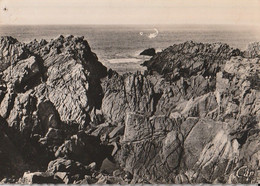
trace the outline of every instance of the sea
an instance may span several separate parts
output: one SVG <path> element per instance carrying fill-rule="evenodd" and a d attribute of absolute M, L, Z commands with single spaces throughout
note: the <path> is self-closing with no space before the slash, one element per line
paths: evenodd
<path fill-rule="evenodd" d="M 181 43 L 186 41 L 205 42 L 210 43 L 221 42 L 226 43 L 235 48 L 238 48 L 242 50 L 246 49 L 247 45 L 252 42 L 260 41 L 260 33 L 255 27 L 249 26 L 225 25 L 0 25 L 0 36 L 11 36 L 22 42 L 29 42 L 35 39 L 39 40 L 43 39 L 50 40 L 59 36 L 60 35 L 69 35 L 84 36 L 88 42 L 93 52 L 97 54 L 99 61 L 108 67 L 118 71 L 119 73 L 129 71 L 134 71 L 138 70 L 142 71 L 146 68 L 139 65 L 150 57 L 138 55 L 147 48 L 155 48 L 157 53 L 174 44 Z"/>

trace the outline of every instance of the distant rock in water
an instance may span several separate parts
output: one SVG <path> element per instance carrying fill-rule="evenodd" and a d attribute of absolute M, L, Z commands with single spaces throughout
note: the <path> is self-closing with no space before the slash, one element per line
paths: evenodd
<path fill-rule="evenodd" d="M 260 141 L 260 89 L 259 76 L 260 62 L 258 44 L 251 44 L 246 52 L 235 49 L 226 44 L 218 43 L 213 44 L 188 42 L 174 45 L 156 54 L 148 61 L 144 62 L 148 69 L 148 74 L 139 72 L 120 74 L 102 65 L 83 37 L 61 36 L 48 42 L 45 40 L 22 43 L 11 37 L 1 37 L 0 42 L 0 178 L 0 183 L 18 183 L 29 184 L 33 183 L 100 184 L 124 184 L 171 183 L 180 184 L 213 183 L 246 184 L 259 183 Z"/>
<path fill-rule="evenodd" d="M 140 55 L 153 56 L 157 53 L 156 52 L 154 48 L 151 48 L 147 49 L 140 53 Z"/>

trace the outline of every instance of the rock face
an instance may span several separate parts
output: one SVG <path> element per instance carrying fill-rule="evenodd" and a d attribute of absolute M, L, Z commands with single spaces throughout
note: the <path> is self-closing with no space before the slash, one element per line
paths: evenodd
<path fill-rule="evenodd" d="M 40 125 L 57 125 L 61 122 L 73 125 L 74 124 L 83 127 L 90 122 L 89 112 L 99 108 L 102 97 L 102 90 L 99 83 L 100 78 L 106 76 L 106 69 L 97 59 L 96 55 L 92 53 L 88 44 L 83 38 L 78 38 L 71 36 L 65 38 L 61 36 L 56 39 L 48 43 L 35 41 L 26 45 L 10 38 L 6 38 L 2 39 L 2 51 L 9 51 L 10 57 L 17 58 L 10 53 L 14 50 L 5 43 L 9 40 L 10 45 L 14 43 L 27 49 L 29 57 L 14 64 L 8 67 L 3 73 L 2 81 L 9 86 L 3 100 L 11 104 L 15 109 L 1 107 L 1 114 L 9 121 L 9 125 L 19 128 L 29 120 L 31 125 L 37 120 L 31 116 L 39 117 L 42 122 Z M 53 110 L 47 115 L 43 117 L 43 112 L 48 109 Z M 51 105 L 42 106 L 49 101 Z M 28 110 L 24 104 L 30 104 Z M 56 111 L 60 117 L 57 119 Z M 17 117 L 22 118 L 20 122 Z M 19 112 L 18 106 L 21 111 Z M 43 111 L 42 107 L 45 107 Z"/>
<path fill-rule="evenodd" d="M 9 66 L 16 63 L 16 62 L 20 60 L 25 59 L 28 57 L 28 51 L 25 46 L 16 40 L 16 39 L 9 36 L 7 37 L 1 37 L 0 44 L 1 42 L 0 55 L 0 61 L 1 59 L 0 70 L 1 72 L 7 68 Z"/>
<path fill-rule="evenodd" d="M 189 42 L 174 45 L 155 55 L 143 64 L 149 69 L 143 74 L 139 72 L 120 75 L 112 70 L 108 71 L 98 60 L 83 37 L 59 37 L 48 42 L 44 40 L 22 43 L 11 37 L 1 37 L 0 50 L 0 123 L 0 172 L 2 183 L 15 182 L 6 178 L 14 177 L 20 183 L 28 184 L 33 183 L 97 184 L 174 183 L 178 184 L 193 183 L 259 183 L 260 177 L 259 166 L 260 158 L 260 85 L 259 81 L 260 59 L 258 53 L 257 43 L 250 45 L 246 51 L 235 50 L 225 44 L 208 44 Z"/>
<path fill-rule="evenodd" d="M 250 43 L 248 46 L 246 52 L 245 50 L 245 55 L 248 57 L 253 57 L 251 58 L 258 57 L 260 56 L 260 42 L 252 42 L 254 43 Z"/>
<path fill-rule="evenodd" d="M 231 48 L 226 44 L 217 43 L 211 44 L 195 43 L 190 41 L 180 44 L 176 44 L 168 48 L 154 56 L 151 60 L 145 62 L 143 65 L 147 66 L 149 71 L 155 71 L 161 74 L 171 74 L 174 78 L 184 77 L 188 77 L 193 75 L 199 73 L 204 76 L 215 75 L 219 70 L 224 63 L 225 60 L 230 59 L 231 56 L 236 56 L 240 54 L 240 50 Z"/>
<path fill-rule="evenodd" d="M 103 84 L 105 94 L 102 103 L 102 112 L 107 120 L 115 122 L 125 121 L 124 120 L 126 116 L 125 113 L 133 111 L 149 114 L 154 110 L 153 106 L 154 98 L 152 85 L 147 78 L 139 73 L 135 74 L 127 74 L 123 76 L 119 76 L 118 74 L 113 75 L 110 79 Z"/>
<path fill-rule="evenodd" d="M 254 162 L 258 162 L 260 158 L 255 158 L 259 152 L 259 141 L 254 139 L 253 146 L 249 147 L 244 144 L 259 135 L 259 73 L 260 67 L 259 58 L 251 58 L 243 57 L 245 53 L 233 49 L 224 44 L 206 44 L 188 42 L 181 44 L 175 45 L 154 56 L 150 61 L 145 62 L 151 74 L 155 71 L 163 75 L 144 75 L 136 74 L 127 76 L 145 80 L 145 83 L 136 80 L 134 85 L 124 76 L 113 75 L 104 87 L 105 93 L 102 106 L 103 114 L 107 113 L 106 118 L 118 123 L 117 114 L 121 112 L 126 113 L 120 119 L 124 120 L 125 126 L 125 131 L 120 143 L 121 149 L 117 155 L 117 159 L 123 167 L 134 175 L 133 183 L 137 183 L 139 179 L 147 180 L 152 183 L 256 183 L 259 177 L 258 163 L 251 163 L 248 157 L 254 158 Z M 145 104 L 147 109 L 140 109 L 139 99 Z M 138 89 L 149 83 L 149 88 Z M 134 99 L 126 99 L 127 95 L 132 95 Z M 148 102 L 138 98 L 147 98 Z M 115 115 L 108 114 L 107 109 Z M 130 85 L 133 89 L 124 88 Z M 248 152 L 246 157 L 243 151 Z M 111 98 L 116 97 L 117 102 Z M 129 104 L 133 108 L 129 110 Z"/>
<path fill-rule="evenodd" d="M 147 49 L 140 53 L 140 55 L 153 56 L 156 54 L 155 49 L 154 48 L 151 48 Z"/>
<path fill-rule="evenodd" d="M 20 158 L 25 161 L 33 160 L 37 163 L 44 153 L 46 154 L 45 160 L 51 159 L 58 148 L 68 136 L 77 133 L 78 128 L 84 128 L 92 122 L 90 116 L 95 110 L 100 108 L 103 95 L 100 83 L 100 78 L 106 76 L 107 72 L 106 68 L 98 60 L 96 56 L 91 50 L 86 40 L 82 37 L 67 36 L 67 37 L 60 36 L 49 42 L 43 40 L 39 42 L 37 40 L 27 44 L 22 43 L 11 37 L 2 37 L 0 45 L 1 63 L 0 100 L 1 104 L 0 113 L 7 123 L 7 127 L 12 130 L 11 134 L 13 138 L 11 141 L 16 145 L 23 156 Z"/>

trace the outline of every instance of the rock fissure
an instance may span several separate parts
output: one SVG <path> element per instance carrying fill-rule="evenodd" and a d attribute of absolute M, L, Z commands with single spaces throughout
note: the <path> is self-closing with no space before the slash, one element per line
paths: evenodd
<path fill-rule="evenodd" d="M 0 135 L 7 147 L 0 143 L 0 163 L 5 168 L 0 167 L 0 177 L 15 175 L 21 178 L 18 183 L 58 183 L 148 183 L 253 183 L 258 179 L 259 155 L 260 146 L 259 135 L 260 108 L 258 75 L 260 67 L 257 43 L 250 45 L 249 49 L 243 52 L 221 43 L 208 44 L 189 41 L 171 46 L 158 53 L 152 53 L 152 58 L 142 64 L 147 67 L 147 73 L 128 73 L 120 75 L 102 65 L 83 37 L 61 36 L 50 41 L 33 41 L 27 44 L 22 43 L 11 37 L 2 37 L 0 41 L 0 70 L 1 74 L 0 97 L 1 126 L 6 125 Z M 245 166 L 256 173 L 252 176 L 246 173 L 241 176 Z M 22 166 L 16 171 L 7 168 L 16 164 Z M 27 170 L 44 172 L 23 173 Z"/>

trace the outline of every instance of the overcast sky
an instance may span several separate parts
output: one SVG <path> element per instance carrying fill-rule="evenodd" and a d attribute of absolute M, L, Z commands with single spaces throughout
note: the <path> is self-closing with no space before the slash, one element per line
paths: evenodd
<path fill-rule="evenodd" d="M 260 0 L 0 0 L 1 11 L 0 18 L 0 23 L 3 24 L 237 24 L 260 25 Z"/>

